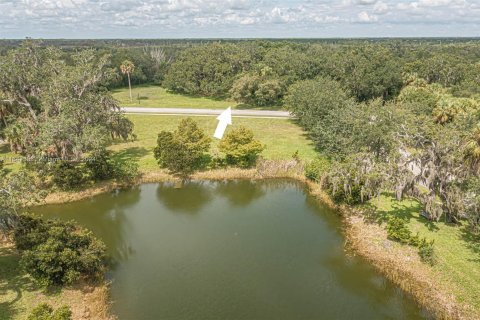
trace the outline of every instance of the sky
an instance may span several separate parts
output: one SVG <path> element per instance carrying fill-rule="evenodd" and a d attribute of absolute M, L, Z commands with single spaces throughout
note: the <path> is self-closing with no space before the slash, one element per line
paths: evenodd
<path fill-rule="evenodd" d="M 115 1 L 95 0 L 18 0 L 14 1 L 0 0 L 0 38 L 13 39 L 20 39 L 28 37 L 49 39 L 50 38 L 328 38 L 383 37 L 480 37 L 480 0 L 296 0 L 225 0 L 221 1 L 205 0 L 119 0 Z"/>

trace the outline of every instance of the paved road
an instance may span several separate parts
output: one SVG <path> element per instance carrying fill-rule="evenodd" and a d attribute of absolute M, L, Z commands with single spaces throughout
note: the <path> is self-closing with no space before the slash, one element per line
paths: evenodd
<path fill-rule="evenodd" d="M 144 114 L 167 115 L 183 115 L 206 116 L 212 116 L 221 114 L 224 110 L 220 109 L 199 109 L 177 108 L 155 108 L 133 107 L 121 107 L 122 111 L 126 113 L 135 114 Z M 255 110 L 232 110 L 232 116 L 237 117 L 244 117 L 267 118 L 290 118 L 290 113 L 286 111 Z"/>

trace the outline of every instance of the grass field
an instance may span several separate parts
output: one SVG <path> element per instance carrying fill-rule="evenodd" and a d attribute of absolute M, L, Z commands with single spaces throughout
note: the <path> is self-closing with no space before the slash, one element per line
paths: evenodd
<path fill-rule="evenodd" d="M 254 135 L 267 147 L 261 155 L 268 159 L 291 159 L 293 154 L 298 150 L 300 158 L 307 160 L 312 159 L 317 155 L 312 144 L 301 129 L 290 120 L 284 119 L 242 118 L 233 118 L 233 126 L 229 126 L 226 132 L 233 127 L 243 125 L 253 130 Z M 131 115 L 127 117 L 132 120 L 135 126 L 134 132 L 137 136 L 137 140 L 130 142 L 118 142 L 109 148 L 115 151 L 117 159 L 128 158 L 139 160 L 140 169 L 145 172 L 158 170 L 158 166 L 153 156 L 153 149 L 155 146 L 158 133 L 163 130 L 175 130 L 181 119 L 186 117 L 178 116 Z M 218 122 L 214 117 L 192 117 L 206 133 L 212 136 Z M 218 152 L 216 146 L 219 141 L 212 137 L 212 143 L 211 154 Z"/>
<path fill-rule="evenodd" d="M 268 110 L 278 110 L 282 108 L 278 107 L 255 107 L 226 100 L 192 96 L 186 95 L 182 95 L 169 92 L 165 89 L 159 86 L 153 85 L 140 85 L 132 87 L 132 95 L 133 101 L 130 100 L 129 89 L 127 88 L 116 89 L 112 90 L 113 97 L 119 101 L 120 106 L 129 107 L 167 108 L 209 109 L 225 109 L 228 107 L 232 107 L 232 109 L 245 109 Z"/>
<path fill-rule="evenodd" d="M 442 281 L 450 283 L 452 292 L 462 301 L 472 306 L 479 312 L 480 308 L 480 239 L 474 239 L 467 231 L 465 226 L 454 226 L 443 222 L 433 223 L 420 216 L 422 207 L 416 200 L 410 200 L 396 201 L 394 198 L 384 194 L 379 201 L 374 200 L 370 203 L 378 208 L 375 222 L 384 223 L 392 216 L 397 216 L 408 221 L 409 227 L 413 234 L 419 233 L 420 236 L 435 241 L 435 249 L 438 262 L 433 268 L 435 272 Z"/>
<path fill-rule="evenodd" d="M 132 87 L 132 93 L 133 101 L 130 100 L 128 88 L 116 89 L 112 91 L 113 97 L 118 100 L 121 106 L 132 107 L 172 108 L 183 108 L 206 109 L 225 109 L 228 107 L 236 108 L 237 103 L 223 100 L 217 100 L 201 97 L 194 97 L 170 93 L 166 89 L 153 85 L 140 85 Z"/>
<path fill-rule="evenodd" d="M 268 159 L 290 159 L 297 150 L 301 159 L 308 160 L 315 158 L 316 154 L 314 147 L 301 128 L 288 119 L 248 118 L 233 118 L 233 126 L 228 126 L 227 131 L 233 127 L 243 125 L 253 130 L 254 134 L 266 147 L 261 156 Z M 159 169 L 152 152 L 155 146 L 158 133 L 163 130 L 175 130 L 181 119 L 188 116 L 131 115 L 126 116 L 135 123 L 134 132 L 137 136 L 136 141 L 116 141 L 109 149 L 115 152 L 116 159 L 132 159 L 138 160 L 141 172 L 150 172 Z M 0 146 L 0 159 L 6 159 L 5 170 L 14 171 L 21 167 L 21 163 L 9 162 L 13 158 L 19 160 L 19 156 L 11 153 L 6 145 Z M 202 117 L 192 117 L 208 135 L 213 136 L 216 127 L 218 122 L 214 116 Z M 212 138 L 211 154 L 218 152 L 216 147 L 218 140 Z"/>

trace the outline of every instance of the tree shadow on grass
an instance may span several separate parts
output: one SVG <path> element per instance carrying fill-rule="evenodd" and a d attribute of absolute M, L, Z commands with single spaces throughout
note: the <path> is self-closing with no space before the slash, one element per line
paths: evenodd
<path fill-rule="evenodd" d="M 238 110 L 263 110 L 274 111 L 278 111 L 285 110 L 282 108 L 284 107 L 280 105 L 268 106 L 259 106 L 243 103 L 239 104 L 237 104 L 235 108 Z"/>
<path fill-rule="evenodd" d="M 141 158 L 149 154 L 151 152 L 145 148 L 141 147 L 132 147 L 114 153 L 112 156 L 113 160 L 123 163 L 129 160 L 137 161 Z"/>
<path fill-rule="evenodd" d="M 9 319 L 14 318 L 18 311 L 15 304 L 22 298 L 23 292 L 39 290 L 38 288 L 29 277 L 22 272 L 19 265 L 19 256 L 12 247 L 0 247 L 0 296 L 4 296 L 8 295 L 8 298 L 0 303 L 0 319 Z"/>
<path fill-rule="evenodd" d="M 392 216 L 400 218 L 408 223 L 413 220 L 423 224 L 427 227 L 429 231 L 438 231 L 439 229 L 435 222 L 431 221 L 420 215 L 422 208 L 421 204 L 417 202 L 404 203 L 403 201 L 398 201 L 395 199 L 391 199 L 391 210 L 380 210 L 375 206 L 377 199 L 372 199 L 370 203 L 363 205 L 361 209 L 364 209 L 365 221 L 381 225 L 387 223 Z M 393 197 L 393 194 L 383 194 L 383 196 L 388 198 Z"/>
<path fill-rule="evenodd" d="M 475 262 L 480 263 L 480 234 L 476 234 L 472 232 L 472 231 L 468 225 L 464 225 L 461 230 L 461 239 L 465 241 L 467 245 L 468 248 L 475 254 L 475 258 L 469 258 L 469 260 Z"/>

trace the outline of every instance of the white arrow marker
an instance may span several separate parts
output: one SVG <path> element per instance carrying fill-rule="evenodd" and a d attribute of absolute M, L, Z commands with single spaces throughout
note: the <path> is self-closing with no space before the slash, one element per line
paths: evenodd
<path fill-rule="evenodd" d="M 231 107 L 229 107 L 217 117 L 217 120 L 219 120 L 216 130 L 214 134 L 214 137 L 221 140 L 227 127 L 227 125 L 232 125 L 231 111 Z"/>

